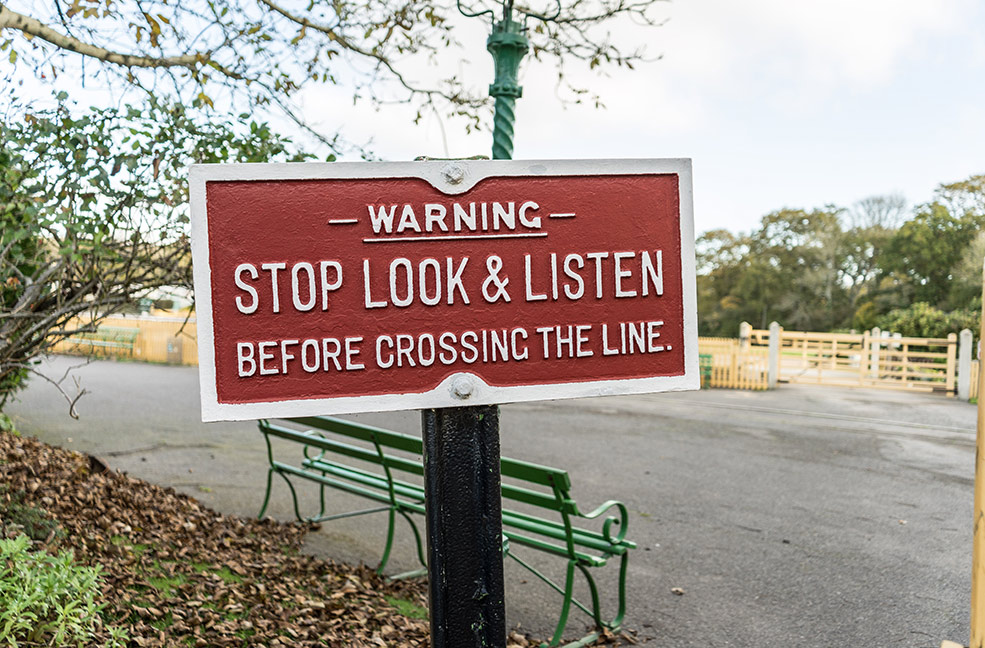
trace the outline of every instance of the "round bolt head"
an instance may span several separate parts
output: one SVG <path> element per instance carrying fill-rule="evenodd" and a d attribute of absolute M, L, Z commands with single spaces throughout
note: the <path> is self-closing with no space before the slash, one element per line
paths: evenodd
<path fill-rule="evenodd" d="M 441 173 L 446 182 L 455 185 L 459 184 L 465 179 L 465 170 L 461 165 L 452 163 L 442 168 Z"/>
<path fill-rule="evenodd" d="M 469 398 L 472 394 L 474 390 L 474 386 L 471 380 L 465 376 L 458 376 L 453 381 L 451 387 L 452 395 L 459 399 L 464 400 Z"/>

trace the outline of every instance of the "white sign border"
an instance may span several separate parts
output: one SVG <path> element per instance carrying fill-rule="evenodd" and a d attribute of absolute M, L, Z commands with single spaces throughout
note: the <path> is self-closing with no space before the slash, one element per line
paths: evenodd
<path fill-rule="evenodd" d="M 692 390 L 699 389 L 695 253 L 694 246 L 692 168 L 690 158 L 672 159 L 560 160 L 434 160 L 407 162 L 365 162 L 191 165 L 189 174 L 191 238 L 196 305 L 202 420 L 208 422 L 466 406 L 601 396 Z M 685 375 L 500 387 L 489 385 L 473 373 L 455 373 L 429 392 L 286 400 L 244 403 L 219 403 L 217 393 L 206 195 L 206 183 L 213 181 L 255 181 L 323 179 L 423 179 L 447 195 L 463 194 L 485 178 L 504 177 L 639 175 L 677 175 L 680 212 L 681 272 L 683 292 Z M 454 389 L 460 392 L 463 382 L 472 390 L 467 399 L 456 396 Z M 459 167 L 465 175 L 445 173 L 450 165 Z"/>

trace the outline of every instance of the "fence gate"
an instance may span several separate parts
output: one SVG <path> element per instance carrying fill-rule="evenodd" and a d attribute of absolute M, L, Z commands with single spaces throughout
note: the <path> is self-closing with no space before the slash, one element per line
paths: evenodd
<path fill-rule="evenodd" d="M 865 332 L 861 334 L 847 334 L 789 331 L 780 329 L 778 378 L 782 382 L 932 391 L 939 390 L 955 394 L 957 355 L 957 337 L 954 333 L 945 338 L 912 338 Z M 769 330 L 752 330 L 748 342 L 751 348 L 769 347 Z"/>

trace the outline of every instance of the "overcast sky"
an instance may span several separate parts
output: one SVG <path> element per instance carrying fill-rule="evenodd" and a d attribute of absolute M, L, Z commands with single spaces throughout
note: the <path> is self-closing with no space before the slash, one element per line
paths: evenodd
<path fill-rule="evenodd" d="M 719 228 L 745 232 L 755 228 L 763 215 L 783 207 L 812 208 L 832 204 L 846 207 L 864 197 L 899 192 L 913 205 L 929 201 L 937 185 L 985 173 L 985 2 L 978 0 L 674 0 L 658 6 L 663 27 L 618 33 L 623 43 L 645 42 L 648 54 L 662 59 L 606 78 L 579 69 L 577 83 L 599 91 L 607 107 L 563 106 L 556 96 L 554 68 L 527 57 L 520 71 L 525 95 L 517 102 L 516 159 L 689 157 L 693 159 L 696 232 Z M 411 113 L 392 107 L 376 113 L 365 101 L 354 107 L 349 87 L 314 86 L 302 96 L 305 116 L 331 134 L 339 128 L 350 141 L 369 144 L 370 150 L 384 160 L 489 154 L 491 133 L 465 134 L 461 124 L 428 115 L 415 127 Z M 489 27 L 479 19 L 462 20 L 457 37 L 467 45 L 466 62 L 450 53 L 448 63 L 469 84 L 484 91 L 492 79 L 492 60 L 484 46 Z M 48 98 L 51 92 L 30 83 L 21 89 Z"/>
<path fill-rule="evenodd" d="M 696 231 L 722 227 L 742 232 L 754 228 L 764 214 L 782 207 L 818 207 L 831 203 L 844 206 L 871 195 L 900 192 L 913 204 L 929 201 L 935 186 L 985 172 L 985 1 L 973 0 L 675 0 L 660 9 L 668 23 L 646 33 L 648 54 L 662 54 L 662 60 L 607 79 L 586 74 L 582 81 L 601 91 L 607 110 L 562 106 L 556 98 L 551 67 L 526 59 L 521 72 L 525 96 L 518 102 L 515 158 L 689 157 L 693 159 Z M 429 117 L 418 128 L 393 115 L 383 117 L 364 106 L 352 111 L 341 97 L 309 96 L 308 116 L 317 119 L 314 107 L 325 112 L 325 123 L 344 124 L 344 132 L 357 142 L 372 138 L 374 152 L 384 159 L 405 160 L 421 155 L 444 156 L 462 156 L 489 152 L 490 134 L 464 136 L 460 127 Z M 491 58 L 484 50 L 484 25 L 474 20 L 475 52 L 466 73 L 477 86 L 491 81 Z"/>

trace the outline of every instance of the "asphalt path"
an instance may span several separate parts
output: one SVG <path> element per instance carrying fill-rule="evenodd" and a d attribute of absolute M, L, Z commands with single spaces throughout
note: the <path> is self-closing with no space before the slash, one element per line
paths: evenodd
<path fill-rule="evenodd" d="M 720 390 L 509 405 L 501 409 L 502 454 L 564 468 L 572 475 L 574 496 L 585 511 L 609 499 L 621 499 L 630 510 L 629 537 L 640 545 L 630 556 L 628 628 L 649 645 L 766 647 L 905 646 L 938 648 L 942 639 L 968 640 L 975 407 L 939 395 L 785 385 L 776 391 L 759 393 Z M 20 430 L 50 443 L 95 454 L 117 470 L 185 492 L 221 512 L 255 516 L 262 497 L 266 456 L 253 423 L 200 423 L 196 369 L 99 360 L 77 368 L 64 384 L 88 391 L 78 403 L 79 420 L 70 419 L 65 400 L 52 385 L 36 378 L 7 410 Z M 308 551 L 342 561 L 375 563 L 381 550 L 384 515 L 327 523 L 309 538 Z M 507 564 L 508 624 L 544 637 L 558 616 L 559 599 L 511 563 Z M 418 412 L 353 416 L 358 420 L 406 432 L 420 433 Z M 412 533 L 403 526 L 390 573 L 414 568 Z M 292 517 L 285 486 L 278 483 L 270 513 L 281 520 Z M 80 360 L 56 356 L 41 367 L 56 380 Z M 554 561 L 524 554 L 546 569 L 557 571 Z M 585 619 L 573 617 L 571 637 L 586 626 Z M 340 497 L 331 502 L 344 510 L 351 503 Z M 313 493 L 305 493 L 304 506 L 314 505 Z M 609 568 L 603 586 L 615 576 Z"/>

